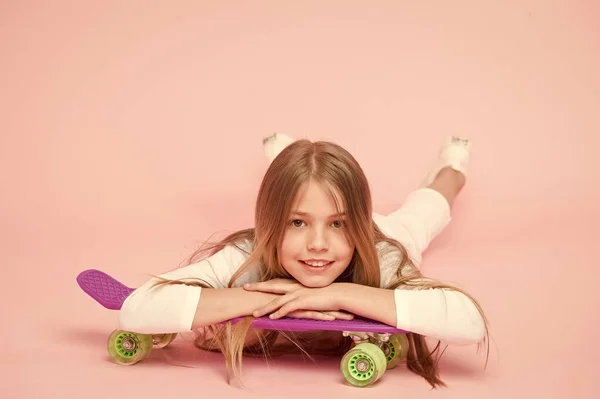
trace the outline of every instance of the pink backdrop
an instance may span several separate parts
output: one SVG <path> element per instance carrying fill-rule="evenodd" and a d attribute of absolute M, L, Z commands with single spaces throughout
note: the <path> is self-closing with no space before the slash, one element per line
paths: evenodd
<path fill-rule="evenodd" d="M 105 341 L 117 322 L 117 313 L 100 308 L 77 287 L 74 276 L 85 268 L 102 268 L 133 287 L 153 274 L 176 268 L 209 234 L 250 226 L 256 190 L 266 166 L 260 139 L 274 132 L 336 140 L 354 153 L 369 176 L 378 212 L 391 211 L 421 179 L 445 135 L 457 133 L 473 137 L 474 149 L 467 185 L 456 206 L 453 223 L 426 253 L 424 269 L 428 275 L 457 283 L 475 295 L 485 307 L 492 326 L 493 339 L 488 370 L 475 347 L 449 348 L 442 364 L 442 376 L 450 386 L 432 395 L 451 398 L 482 397 L 504 398 L 511 394 L 550 398 L 598 398 L 597 338 L 599 331 L 595 227 L 600 221 L 599 201 L 600 7 L 592 1 L 502 1 L 412 1 L 197 2 L 169 1 L 160 6 L 146 2 L 3 2 L 0 6 L 0 213 L 0 243 L 3 280 L 0 360 L 5 398 L 126 397 L 163 398 L 168 393 L 184 396 L 217 394 L 227 397 L 325 397 L 337 392 L 347 397 L 423 397 L 431 394 L 424 379 L 396 369 L 368 391 L 342 385 L 337 359 L 310 362 L 297 359 L 246 362 L 246 392 L 226 385 L 221 355 L 203 354 L 184 340 L 132 367 L 120 367 L 107 360 Z"/>

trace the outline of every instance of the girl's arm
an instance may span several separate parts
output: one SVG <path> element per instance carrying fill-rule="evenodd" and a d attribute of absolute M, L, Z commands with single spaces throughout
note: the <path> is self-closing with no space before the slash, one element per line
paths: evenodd
<path fill-rule="evenodd" d="M 485 336 L 485 323 L 474 303 L 465 295 L 457 291 L 445 289 L 435 289 L 415 290 L 375 288 L 351 283 L 342 283 L 337 287 L 333 287 L 340 309 L 408 331 L 437 339 L 452 344 L 466 344 L 479 343 Z"/>
<path fill-rule="evenodd" d="M 227 288 L 223 289 L 202 289 L 200 299 L 197 303 L 195 315 L 192 324 L 192 330 L 209 325 L 216 324 L 223 321 L 237 317 L 251 315 L 254 310 L 258 307 L 263 306 L 280 295 L 261 292 L 254 292 L 246 291 L 242 288 Z"/>
<path fill-rule="evenodd" d="M 270 302 L 278 295 L 268 293 L 243 291 L 243 288 L 220 288 L 216 289 L 196 287 L 181 285 L 169 285 L 155 288 L 156 291 L 145 292 L 141 295 L 130 297 L 121 309 L 120 318 L 120 329 L 142 333 L 179 333 L 218 323 L 232 318 L 250 315 L 253 310 Z"/>
<path fill-rule="evenodd" d="M 234 246 L 226 246 L 224 249 L 199 262 L 161 275 L 147 281 L 134 291 L 124 302 L 120 312 L 120 328 L 140 333 L 166 333 L 185 332 L 203 326 L 220 322 L 233 317 L 248 315 L 256 307 L 273 299 L 276 294 L 243 292 L 241 288 L 226 288 L 231 277 L 245 261 L 247 254 Z M 175 284 L 159 284 L 163 279 L 176 280 L 190 284 L 199 282 L 211 289 L 195 285 Z M 240 280 L 246 281 L 254 277 L 244 274 Z"/>
<path fill-rule="evenodd" d="M 390 325 L 400 329 L 430 337 L 452 344 L 464 344 L 479 343 L 484 337 L 486 332 L 484 321 L 473 302 L 465 295 L 459 292 L 445 289 L 434 289 L 414 290 L 377 288 L 350 283 L 334 283 L 324 288 L 302 288 L 291 290 L 263 306 L 256 309 L 253 315 L 259 317 L 268 314 L 273 318 L 284 317 L 298 309 L 323 311 L 340 310 Z M 266 292 L 282 290 L 275 280 L 247 285 L 244 289 L 261 292 Z"/>
<path fill-rule="evenodd" d="M 218 323 L 235 317 L 251 315 L 254 310 L 271 302 L 282 294 L 275 292 L 249 292 L 240 287 L 226 288 L 232 276 L 245 261 L 247 253 L 233 246 L 227 246 L 222 250 L 200 262 L 170 272 L 151 279 L 138 288 L 125 300 L 120 312 L 120 329 L 142 333 L 166 333 L 187 332 L 201 327 Z M 322 320 L 338 318 L 344 319 L 350 316 L 339 312 L 319 312 L 300 310 L 289 316 Z M 187 283 L 202 282 L 206 288 L 195 285 L 175 284 L 154 285 L 162 279 L 177 280 Z M 236 285 L 256 280 L 257 276 L 252 273 L 241 276 Z"/>

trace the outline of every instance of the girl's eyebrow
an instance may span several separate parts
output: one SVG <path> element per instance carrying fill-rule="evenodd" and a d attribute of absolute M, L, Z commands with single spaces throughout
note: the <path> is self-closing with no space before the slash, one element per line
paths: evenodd
<path fill-rule="evenodd" d="M 310 213 L 305 212 L 301 211 L 293 211 L 292 214 L 293 215 L 309 217 L 311 217 Z M 342 216 L 346 216 L 346 212 L 342 212 L 338 214 L 333 214 L 327 217 L 329 218 Z"/>

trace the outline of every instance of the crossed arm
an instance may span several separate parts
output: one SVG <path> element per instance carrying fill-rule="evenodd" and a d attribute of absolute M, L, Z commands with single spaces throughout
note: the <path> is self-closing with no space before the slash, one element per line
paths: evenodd
<path fill-rule="evenodd" d="M 376 288 L 350 283 L 334 283 L 324 288 L 307 288 L 292 280 L 277 279 L 269 281 L 245 284 L 244 289 L 254 292 L 275 293 L 277 297 L 252 312 L 252 316 L 259 317 L 267 315 L 272 318 L 280 318 L 297 311 L 344 311 L 351 315 L 358 315 L 390 325 L 396 325 L 396 308 L 393 290 Z"/>
<path fill-rule="evenodd" d="M 402 329 L 455 344 L 468 344 L 481 342 L 485 335 L 485 322 L 475 305 L 468 297 L 460 292 L 442 289 L 414 290 L 390 289 L 379 288 L 349 283 L 334 283 L 324 288 L 306 288 L 291 280 L 276 279 L 270 281 L 247 284 L 244 289 L 254 292 L 276 293 L 280 295 L 252 312 L 253 316 L 258 317 L 270 314 L 270 318 L 280 318 L 298 310 L 311 311 L 323 311 L 330 310 L 343 311 L 387 324 Z"/>

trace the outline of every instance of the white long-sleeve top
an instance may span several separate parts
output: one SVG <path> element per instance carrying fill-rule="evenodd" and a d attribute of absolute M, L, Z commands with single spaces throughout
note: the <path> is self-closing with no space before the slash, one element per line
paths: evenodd
<path fill-rule="evenodd" d="M 397 328 L 428 336 L 452 344 L 462 345 L 481 342 L 486 332 L 483 319 L 470 299 L 462 293 L 444 289 L 406 290 L 401 287 L 395 290 L 396 322 Z M 154 278 L 141 285 L 125 300 L 120 312 L 120 325 L 122 329 L 144 333 L 191 332 L 194 317 L 202 292 L 202 287 L 182 285 L 166 285 L 152 287 L 158 281 Z M 450 209 L 444 197 L 436 191 L 425 188 L 412 192 L 400 209 L 386 216 L 374 214 L 373 219 L 384 233 L 405 245 L 411 258 L 419 265 L 422 252 L 450 221 Z M 238 243 L 239 248 L 230 244 L 220 251 L 196 263 L 162 274 L 158 276 L 171 280 L 201 280 L 214 288 L 226 288 L 232 276 L 246 260 L 251 248 L 249 243 Z M 381 287 L 386 287 L 396 273 L 400 256 L 397 250 L 390 249 L 385 242 L 377 245 L 380 255 Z M 248 282 L 259 281 L 256 272 L 248 271 L 237 280 L 234 286 L 238 287 Z"/>

